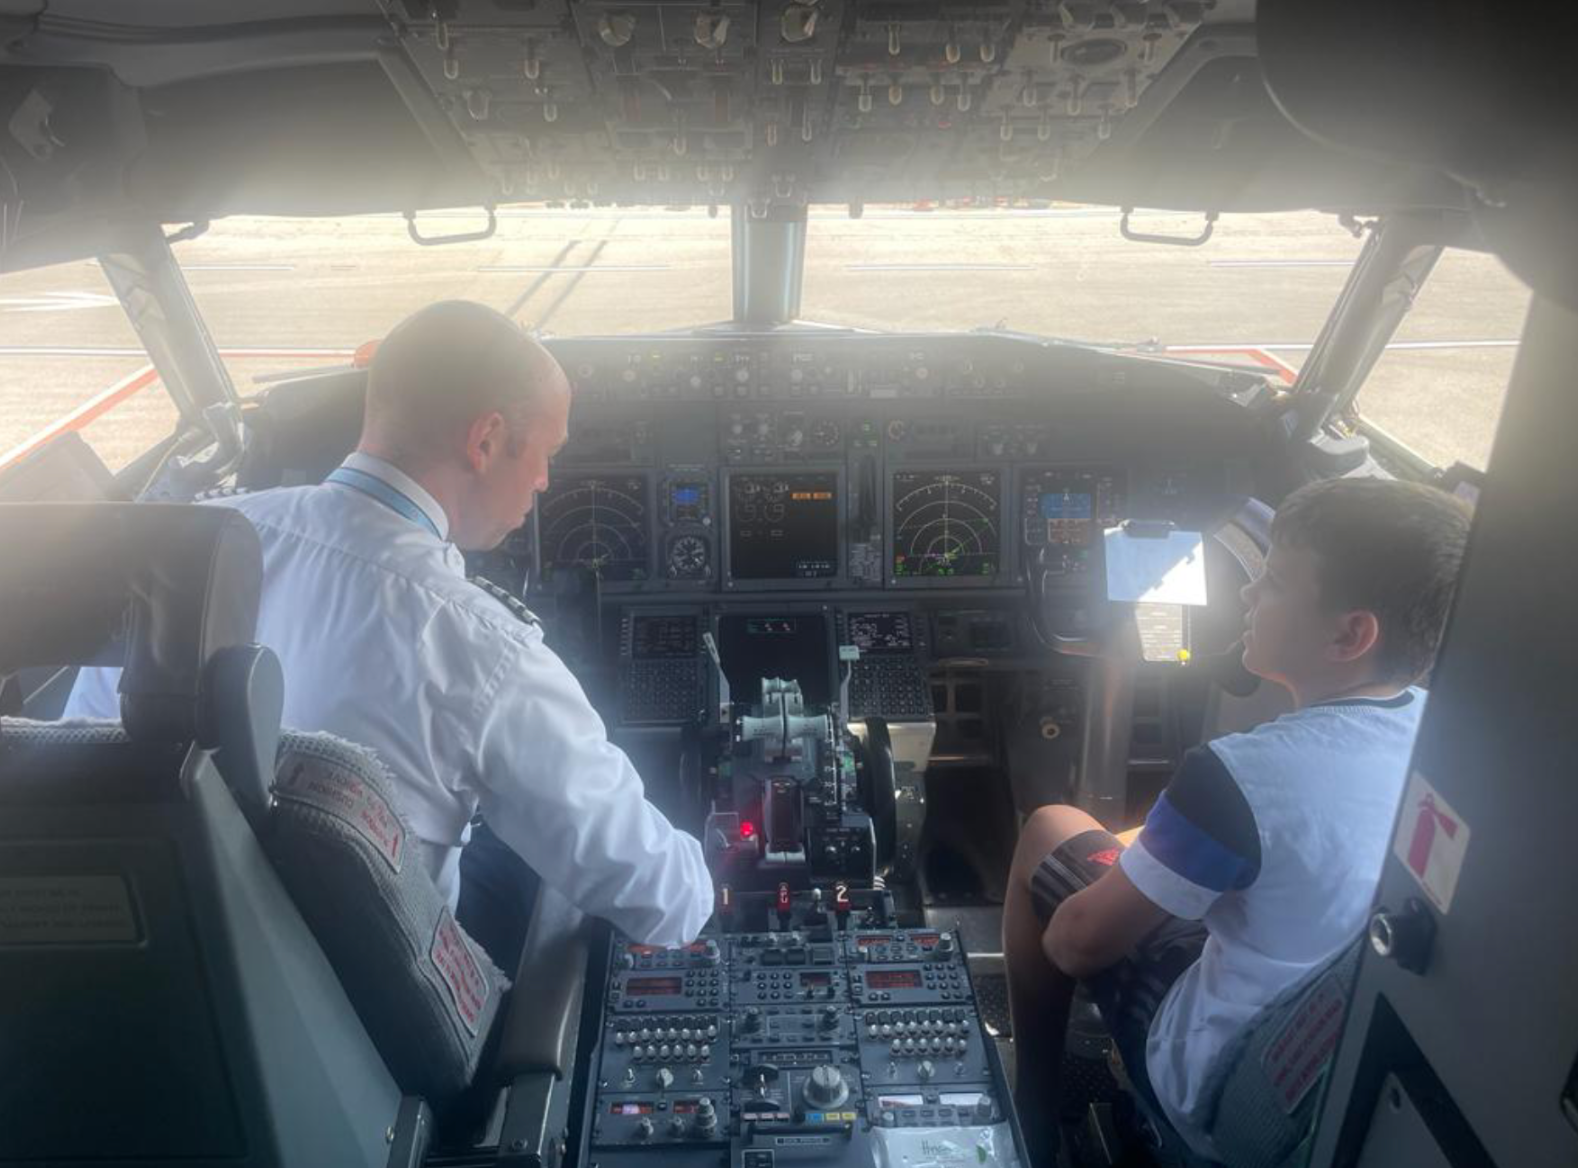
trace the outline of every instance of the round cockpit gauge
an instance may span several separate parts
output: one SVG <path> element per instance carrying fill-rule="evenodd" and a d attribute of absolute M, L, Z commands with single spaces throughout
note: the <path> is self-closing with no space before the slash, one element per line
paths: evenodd
<path fill-rule="evenodd" d="M 694 579 L 706 576 L 710 570 L 710 547 L 705 539 L 696 535 L 682 535 L 675 538 L 669 543 L 667 557 L 668 574 L 675 579 Z"/>

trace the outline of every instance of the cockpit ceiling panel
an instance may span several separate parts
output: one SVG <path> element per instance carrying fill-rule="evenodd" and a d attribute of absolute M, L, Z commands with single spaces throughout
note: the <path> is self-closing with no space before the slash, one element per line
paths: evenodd
<path fill-rule="evenodd" d="M 1462 202 L 1457 186 L 1434 172 L 1348 157 L 1301 136 L 1269 99 L 1256 59 L 1253 0 L 990 0 L 925 3 L 885 0 L 362 0 L 306 5 L 303 0 L 165 0 L 133 6 L 98 0 L 55 0 L 7 6 L 0 25 L 0 153 L 18 190 L 33 186 L 34 225 L 97 214 L 173 220 L 243 212 L 305 214 L 550 200 L 675 205 L 1042 198 L 1222 211 L 1312 206 L 1368 210 Z M 62 134 L 75 112 L 86 133 Z"/>
<path fill-rule="evenodd" d="M 1207 22 L 1207 5 L 1196 0 L 1085 0 L 935 4 L 789 0 L 710 4 L 582 0 L 553 15 L 545 3 L 510 19 L 492 5 L 460 2 L 446 20 L 420 5 L 384 0 L 404 48 L 504 198 L 569 198 L 683 202 L 875 200 L 1043 192 L 1114 139 L 1125 120 L 1146 121 L 1145 94 Z M 1190 72 L 1217 53 L 1249 47 L 1242 29 L 1197 49 L 1179 68 Z"/>

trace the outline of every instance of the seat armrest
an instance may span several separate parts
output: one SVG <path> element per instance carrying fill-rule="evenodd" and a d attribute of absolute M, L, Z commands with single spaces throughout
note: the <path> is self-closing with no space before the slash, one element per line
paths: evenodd
<path fill-rule="evenodd" d="M 541 887 L 536 899 L 500 1035 L 492 1072 L 493 1082 L 503 1085 L 524 1074 L 549 1073 L 561 1078 L 569 1075 L 589 959 L 591 923 L 580 911 L 546 885 Z"/>

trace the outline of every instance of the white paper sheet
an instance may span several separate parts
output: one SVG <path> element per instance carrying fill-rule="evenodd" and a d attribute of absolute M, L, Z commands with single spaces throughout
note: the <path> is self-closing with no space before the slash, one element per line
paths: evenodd
<path fill-rule="evenodd" d="M 1203 606 L 1208 603 L 1203 536 L 1201 532 L 1172 530 L 1158 537 L 1132 535 L 1120 526 L 1106 529 L 1104 539 L 1108 599 L 1112 601 L 1163 603 Z"/>
<path fill-rule="evenodd" d="M 1021 1168 L 1010 1129 L 1006 1123 L 987 1126 L 948 1128 L 875 1128 L 873 1132 L 872 1168 Z"/>

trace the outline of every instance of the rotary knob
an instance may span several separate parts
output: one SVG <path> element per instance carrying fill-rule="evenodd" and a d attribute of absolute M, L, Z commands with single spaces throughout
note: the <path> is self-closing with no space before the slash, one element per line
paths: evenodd
<path fill-rule="evenodd" d="M 656 1072 L 655 1079 L 658 1090 L 665 1091 L 671 1087 L 674 1081 L 674 1076 L 672 1071 L 667 1067 L 661 1067 Z"/>
<path fill-rule="evenodd" d="M 635 1136 L 639 1140 L 650 1140 L 654 1133 L 654 1126 L 650 1118 L 644 1117 L 639 1120 L 636 1126 Z"/>
<path fill-rule="evenodd" d="M 686 1123 L 683 1117 L 677 1115 L 672 1117 L 669 1122 L 669 1133 L 672 1138 L 682 1138 L 686 1132 Z"/>
<path fill-rule="evenodd" d="M 744 1029 L 749 1032 L 755 1032 L 761 1029 L 762 1021 L 761 1009 L 755 1006 L 747 1008 L 744 1020 Z"/>
<path fill-rule="evenodd" d="M 929 1081 L 934 1077 L 935 1071 L 934 1066 L 930 1060 L 922 1060 L 917 1066 L 916 1071 L 918 1078 L 923 1082 Z"/>
<path fill-rule="evenodd" d="M 826 1110 L 838 1107 L 846 1101 L 849 1095 L 848 1085 L 837 1067 L 829 1065 L 820 1065 L 813 1069 L 803 1085 L 802 1094 L 807 1105 L 818 1110 Z"/>
<path fill-rule="evenodd" d="M 698 1105 L 695 1120 L 695 1127 L 698 1134 L 705 1136 L 715 1131 L 717 1123 L 716 1111 L 711 1098 L 702 1098 Z"/>
<path fill-rule="evenodd" d="M 819 1022 L 821 1029 L 830 1030 L 837 1028 L 839 1013 L 837 1006 L 829 1005 L 824 1007 L 821 1012 Z"/>

